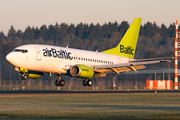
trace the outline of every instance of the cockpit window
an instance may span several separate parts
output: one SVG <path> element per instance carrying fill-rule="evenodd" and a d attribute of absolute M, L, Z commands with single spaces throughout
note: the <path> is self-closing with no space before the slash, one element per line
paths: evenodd
<path fill-rule="evenodd" d="M 18 52 L 27 53 L 29 51 L 27 50 L 20 49 L 16 49 L 13 51 Z"/>

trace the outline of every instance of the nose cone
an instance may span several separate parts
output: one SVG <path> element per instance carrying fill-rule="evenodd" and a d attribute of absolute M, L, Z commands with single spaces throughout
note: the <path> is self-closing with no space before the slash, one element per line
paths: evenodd
<path fill-rule="evenodd" d="M 21 53 L 18 54 L 17 52 L 10 52 L 6 57 L 7 61 L 11 63 L 11 64 L 15 66 L 19 66 L 24 65 L 24 62 L 22 61 L 25 61 L 22 57 L 22 55 L 20 55 Z M 23 59 L 24 60 L 22 60 L 22 59 Z"/>
<path fill-rule="evenodd" d="M 6 60 L 10 62 L 11 64 L 14 58 L 12 52 L 10 53 L 6 56 Z"/>

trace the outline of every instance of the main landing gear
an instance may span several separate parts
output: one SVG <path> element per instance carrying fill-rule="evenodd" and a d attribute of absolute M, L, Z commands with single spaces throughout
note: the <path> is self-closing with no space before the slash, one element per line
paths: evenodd
<path fill-rule="evenodd" d="M 86 86 L 92 86 L 93 83 L 92 80 L 88 79 L 90 80 L 87 79 L 85 80 L 83 80 L 83 85 Z"/>
<path fill-rule="evenodd" d="M 59 75 L 58 78 L 59 79 L 55 81 L 55 85 L 58 86 L 64 86 L 65 84 L 65 82 L 62 78 L 61 80 L 61 75 Z M 92 80 L 88 79 L 84 80 L 83 81 L 83 85 L 86 86 L 92 86 L 93 83 Z"/>
<path fill-rule="evenodd" d="M 61 78 L 60 74 L 58 77 L 58 80 L 55 81 L 56 86 L 64 86 L 65 85 L 65 81 L 62 79 Z"/>

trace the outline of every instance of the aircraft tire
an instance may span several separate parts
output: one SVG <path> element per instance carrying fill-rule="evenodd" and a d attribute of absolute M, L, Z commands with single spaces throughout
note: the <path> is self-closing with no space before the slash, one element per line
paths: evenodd
<path fill-rule="evenodd" d="M 87 86 L 87 80 L 83 80 L 83 85 L 86 86 Z"/>
<path fill-rule="evenodd" d="M 92 80 L 88 80 L 87 83 L 88 86 L 92 86 L 93 83 Z"/>
<path fill-rule="evenodd" d="M 64 86 L 65 85 L 65 81 L 63 80 L 58 81 L 60 82 L 60 86 Z"/>
<path fill-rule="evenodd" d="M 21 75 L 21 79 L 24 80 L 26 80 L 23 78 L 25 77 Z"/>
<path fill-rule="evenodd" d="M 55 83 L 56 86 L 60 86 L 60 81 L 58 80 L 56 80 Z"/>
<path fill-rule="evenodd" d="M 21 78 L 22 80 L 26 80 L 27 79 L 27 75 L 23 74 L 22 73 Z"/>

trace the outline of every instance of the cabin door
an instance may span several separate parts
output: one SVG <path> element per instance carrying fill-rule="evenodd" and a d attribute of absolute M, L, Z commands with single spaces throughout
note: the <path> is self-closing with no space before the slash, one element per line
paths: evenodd
<path fill-rule="evenodd" d="M 43 58 L 42 57 L 41 51 L 39 47 L 36 46 L 34 47 L 36 51 L 36 60 L 40 60 L 39 61 Z"/>

